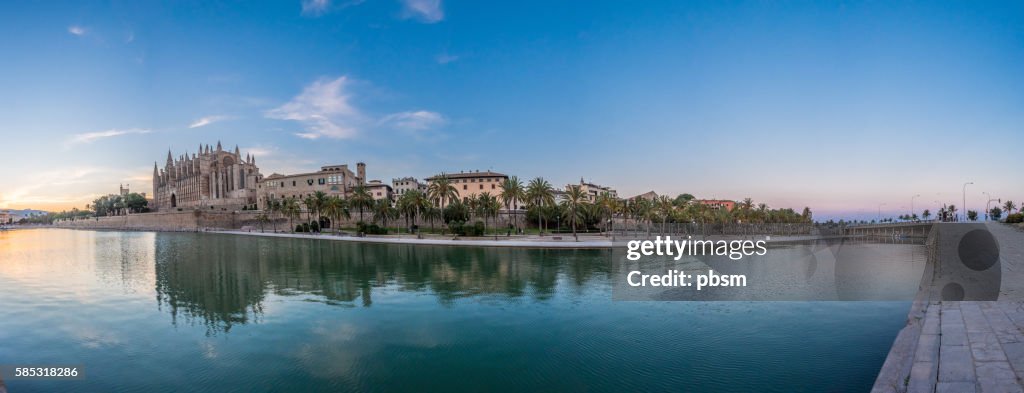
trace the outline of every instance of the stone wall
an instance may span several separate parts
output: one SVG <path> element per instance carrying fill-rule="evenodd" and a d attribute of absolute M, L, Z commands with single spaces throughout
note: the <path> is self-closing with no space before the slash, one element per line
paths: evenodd
<path fill-rule="evenodd" d="M 178 231 L 191 231 L 203 229 L 237 229 L 247 225 L 255 225 L 257 212 L 249 211 L 228 212 L 224 211 L 180 211 L 160 212 L 101 217 L 68 221 L 55 222 L 54 226 L 72 228 L 106 229 L 147 230 Z"/>

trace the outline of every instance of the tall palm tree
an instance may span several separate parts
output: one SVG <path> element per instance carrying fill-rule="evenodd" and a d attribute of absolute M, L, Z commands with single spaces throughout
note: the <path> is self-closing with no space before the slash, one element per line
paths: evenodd
<path fill-rule="evenodd" d="M 397 207 L 400 214 L 405 217 L 407 227 L 409 227 L 416 222 L 416 217 L 428 207 L 428 203 L 426 198 L 423 193 L 417 190 L 410 190 L 399 197 L 397 204 Z"/>
<path fill-rule="evenodd" d="M 300 204 L 298 200 L 292 197 L 288 197 L 283 200 L 281 206 L 281 212 L 287 217 L 289 222 L 289 226 L 294 234 L 295 228 L 293 224 L 293 219 L 298 219 L 301 213 L 301 208 Z"/>
<path fill-rule="evenodd" d="M 538 216 L 538 229 L 541 236 L 543 235 L 542 224 L 542 208 L 549 206 L 554 205 L 554 191 L 550 183 L 541 177 L 537 177 L 530 181 L 526 189 L 526 196 L 536 211 Z"/>
<path fill-rule="evenodd" d="M 512 223 L 512 209 L 517 207 L 518 201 L 522 200 L 524 195 L 524 190 L 522 182 L 518 178 L 517 176 L 511 176 L 504 180 L 501 185 L 502 189 L 502 194 L 501 199 L 505 206 L 508 216 L 510 225 Z M 518 230 L 517 222 L 512 225 Z"/>
<path fill-rule="evenodd" d="M 667 220 L 673 213 L 674 207 L 673 200 L 669 198 L 665 195 L 663 195 L 658 198 L 656 205 L 662 219 L 662 234 L 666 233 L 665 232 Z"/>
<path fill-rule="evenodd" d="M 327 201 L 328 195 L 322 191 L 317 191 L 313 193 L 314 203 L 314 212 L 316 215 L 316 220 L 318 224 L 318 229 L 321 225 L 321 217 L 323 209 L 325 206 Z"/>
<path fill-rule="evenodd" d="M 438 204 L 441 211 L 442 224 L 444 229 L 444 211 L 445 203 L 458 198 L 458 192 L 448 177 L 445 173 L 442 173 L 433 179 L 428 187 L 427 193 L 430 200 Z"/>
<path fill-rule="evenodd" d="M 381 221 L 382 226 L 386 228 L 389 220 L 397 218 L 399 212 L 392 205 L 390 198 L 384 198 L 374 202 L 373 207 L 373 222 Z"/>
<path fill-rule="evenodd" d="M 578 242 L 577 225 L 579 219 L 583 211 L 583 205 L 587 203 L 587 198 L 585 193 L 579 185 L 571 185 L 566 190 L 565 199 L 562 203 L 565 209 L 565 214 L 572 228 L 575 241 Z"/>
<path fill-rule="evenodd" d="M 346 218 L 350 218 L 350 215 L 347 201 L 341 197 L 335 196 L 327 196 L 322 207 L 324 213 L 328 215 L 332 221 L 332 226 L 334 229 L 335 234 L 339 234 L 340 225 L 342 217 Z"/>
<path fill-rule="evenodd" d="M 316 209 L 316 205 L 317 201 L 313 195 L 310 195 L 302 199 L 302 202 L 305 207 L 307 218 L 306 223 L 309 228 L 309 232 L 312 233 L 312 218 L 314 213 Z"/>
<path fill-rule="evenodd" d="M 442 218 L 440 209 L 432 205 L 428 204 L 425 207 L 422 214 L 423 218 L 429 220 L 431 227 L 431 232 L 435 231 L 434 230 L 434 221 Z"/>
<path fill-rule="evenodd" d="M 946 208 L 947 212 L 950 217 L 951 220 L 955 220 L 957 216 L 956 215 L 957 210 L 956 206 L 951 204 Z"/>
<path fill-rule="evenodd" d="M 359 208 L 359 221 L 364 222 L 364 209 L 373 207 L 374 202 L 373 197 L 365 186 L 364 184 L 358 184 L 353 188 L 353 192 L 349 203 L 351 207 Z"/>
<path fill-rule="evenodd" d="M 281 207 L 282 205 L 280 200 L 272 196 L 268 196 L 266 200 L 266 209 L 269 213 L 268 215 L 272 224 L 274 233 L 277 233 L 276 225 L 277 221 L 276 217 L 274 215 L 281 213 Z"/>
<path fill-rule="evenodd" d="M 612 219 L 613 215 L 618 209 L 618 200 L 610 195 L 608 192 L 602 192 L 597 198 L 594 204 L 598 209 L 599 214 L 598 218 L 605 230 L 607 237 L 607 232 L 610 231 L 609 225 Z"/>
<path fill-rule="evenodd" d="M 1007 215 L 1012 214 L 1013 214 L 1013 210 L 1017 208 L 1016 207 L 1015 203 L 1011 200 L 1007 200 L 1003 205 L 1003 209 L 1006 211 Z"/>

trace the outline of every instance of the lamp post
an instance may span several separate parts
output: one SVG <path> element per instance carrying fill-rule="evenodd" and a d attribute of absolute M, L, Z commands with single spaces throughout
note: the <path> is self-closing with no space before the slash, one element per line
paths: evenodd
<path fill-rule="evenodd" d="M 914 200 L 914 198 L 922 196 L 919 194 L 917 194 L 913 196 L 912 195 L 910 203 L 911 209 L 910 213 L 910 217 L 913 221 L 914 212 L 914 208 L 913 206 Z"/>
<path fill-rule="evenodd" d="M 962 195 L 963 200 L 962 198 L 963 203 L 962 208 L 965 223 L 967 220 L 967 212 L 968 212 L 966 204 L 966 189 L 967 185 L 972 185 L 975 183 L 971 182 L 967 182 L 963 184 Z"/>
<path fill-rule="evenodd" d="M 990 203 L 992 199 L 988 192 L 982 192 L 986 197 L 987 202 L 986 203 L 986 207 L 984 212 L 985 220 L 986 221 L 988 221 L 989 207 L 989 203 Z"/>
<path fill-rule="evenodd" d="M 882 206 L 886 205 L 886 203 L 882 203 L 878 205 L 878 223 L 881 223 L 881 215 L 880 210 Z"/>

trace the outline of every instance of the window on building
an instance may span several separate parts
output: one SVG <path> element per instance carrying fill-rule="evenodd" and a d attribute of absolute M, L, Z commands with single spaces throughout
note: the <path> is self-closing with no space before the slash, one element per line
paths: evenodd
<path fill-rule="evenodd" d="M 469 188 L 467 188 L 468 186 L 467 185 L 463 185 L 463 190 L 467 190 Z"/>

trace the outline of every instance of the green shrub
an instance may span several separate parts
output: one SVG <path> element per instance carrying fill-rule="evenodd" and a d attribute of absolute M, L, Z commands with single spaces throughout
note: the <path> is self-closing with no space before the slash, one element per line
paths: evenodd
<path fill-rule="evenodd" d="M 367 224 L 363 222 L 357 222 L 357 231 L 365 234 L 376 235 L 384 235 L 388 233 L 387 228 L 383 228 L 375 224 Z"/>
<path fill-rule="evenodd" d="M 449 228 L 455 235 L 465 235 L 464 221 L 452 221 L 447 224 Z"/>
<path fill-rule="evenodd" d="M 449 229 L 454 233 L 460 236 L 484 236 L 484 223 L 481 221 L 477 221 L 471 225 L 467 225 L 461 221 L 454 221 L 449 224 Z"/>
<path fill-rule="evenodd" d="M 1015 213 L 1007 216 L 1006 221 L 1006 223 L 1019 223 L 1024 222 L 1024 213 Z"/>
<path fill-rule="evenodd" d="M 310 224 L 310 231 L 313 232 L 320 232 L 320 230 L 319 223 L 315 222 L 312 222 L 311 226 Z"/>

